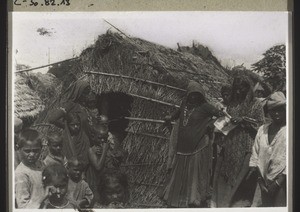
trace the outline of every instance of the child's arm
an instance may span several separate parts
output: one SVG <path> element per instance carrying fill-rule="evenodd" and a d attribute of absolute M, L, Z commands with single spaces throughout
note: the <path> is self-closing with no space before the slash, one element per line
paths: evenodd
<path fill-rule="evenodd" d="M 106 143 L 104 143 L 102 153 L 100 157 L 94 152 L 92 148 L 89 149 L 89 159 L 91 163 L 97 171 L 101 171 L 103 169 L 106 155 L 107 153 L 108 148 L 108 144 Z"/>
<path fill-rule="evenodd" d="M 60 119 L 62 118 L 76 105 L 72 102 L 68 102 L 63 106 L 62 107 L 53 109 L 48 112 L 49 116 L 48 117 L 48 122 L 55 125 L 60 128 L 64 128 L 64 124 L 62 120 Z"/>
<path fill-rule="evenodd" d="M 15 176 L 15 196 L 18 208 L 31 208 L 29 209 L 39 208 L 41 203 L 44 201 L 45 195 L 43 190 L 41 190 L 41 192 L 39 196 L 34 200 L 32 199 L 32 195 L 30 191 L 31 184 L 35 182 L 30 182 L 29 178 L 26 174 L 20 173 L 16 173 Z"/>
<path fill-rule="evenodd" d="M 30 189 L 31 185 L 31 183 L 28 176 L 24 174 L 20 173 L 16 173 L 15 178 L 15 198 L 19 209 L 20 208 L 39 208 L 40 203 L 36 202 L 32 202 L 31 197 Z"/>
<path fill-rule="evenodd" d="M 79 206 L 80 208 L 84 208 L 90 206 L 92 201 L 94 197 L 93 193 L 88 184 L 89 183 L 87 183 L 84 181 L 82 181 L 83 185 L 83 189 L 85 190 L 85 194 L 84 199 L 83 199 L 79 202 Z"/>

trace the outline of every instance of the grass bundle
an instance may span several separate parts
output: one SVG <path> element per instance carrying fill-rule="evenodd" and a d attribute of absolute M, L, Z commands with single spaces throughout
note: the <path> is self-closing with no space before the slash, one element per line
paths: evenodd
<path fill-rule="evenodd" d="M 24 74 L 19 74 L 15 76 L 15 81 L 14 106 L 15 104 L 14 110 L 15 116 L 23 120 L 26 119 L 30 120 L 34 120 L 34 119 L 44 108 L 45 107 L 40 97 L 39 97 L 37 92 L 33 90 L 30 86 L 30 81 L 28 80 L 28 76 Z"/>

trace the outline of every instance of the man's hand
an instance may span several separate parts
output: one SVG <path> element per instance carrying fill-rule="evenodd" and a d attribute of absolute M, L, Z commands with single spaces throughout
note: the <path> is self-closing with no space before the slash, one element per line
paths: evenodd
<path fill-rule="evenodd" d="M 267 193 L 268 193 L 268 190 L 263 179 L 260 177 L 258 179 L 258 183 L 262 192 Z"/>
<path fill-rule="evenodd" d="M 271 196 L 272 195 L 276 193 L 277 190 L 278 192 L 279 187 L 280 189 L 279 184 L 278 186 L 274 180 L 269 186 L 268 184 L 267 190 L 268 188 L 268 192 Z"/>

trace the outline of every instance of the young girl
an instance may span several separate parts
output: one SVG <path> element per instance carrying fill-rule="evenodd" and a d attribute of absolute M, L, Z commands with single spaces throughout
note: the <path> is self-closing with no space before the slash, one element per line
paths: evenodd
<path fill-rule="evenodd" d="M 286 121 L 285 96 L 280 92 L 276 92 L 268 98 L 266 105 L 268 114 L 273 121 L 260 127 L 256 136 L 254 145 L 252 149 L 252 153 L 249 164 L 250 168 L 249 176 L 255 171 L 258 175 L 258 183 L 261 189 L 262 205 L 266 207 L 282 206 L 286 206 Z"/>
<path fill-rule="evenodd" d="M 95 208 L 125 208 L 129 200 L 129 196 L 128 185 L 127 176 L 119 171 L 117 170 L 106 170 L 101 176 L 100 183 L 98 186 L 98 191 L 100 195 L 100 201 L 99 201 L 95 204 Z"/>
<path fill-rule="evenodd" d="M 68 188 L 68 182 L 69 180 L 66 168 L 60 164 L 52 164 L 54 165 L 47 166 L 44 170 L 42 174 L 42 181 L 45 188 L 48 187 L 47 192 L 47 196 L 40 206 L 40 208 L 47 209 L 61 209 L 68 208 L 77 209 L 76 204 L 67 199 L 66 196 Z"/>
<path fill-rule="evenodd" d="M 212 152 L 212 146 L 209 135 L 209 126 L 211 123 L 213 116 L 219 116 L 224 114 L 206 102 L 201 86 L 201 85 L 195 82 L 190 82 L 188 86 L 188 91 L 186 99 L 183 102 L 180 109 L 172 118 L 168 118 L 168 121 L 178 119 L 179 117 L 179 126 L 177 134 L 177 141 L 175 149 L 176 151 L 170 177 L 169 177 L 167 185 L 163 194 L 163 197 L 169 207 L 207 207 L 206 203 L 210 190 L 209 182 L 211 174 Z"/>
<path fill-rule="evenodd" d="M 42 171 L 43 165 L 38 159 L 41 153 L 42 141 L 40 135 L 37 130 L 29 129 L 25 129 L 19 134 L 18 142 L 20 150 L 19 150 L 21 157 L 21 163 L 17 167 L 15 171 L 15 192 L 16 204 L 18 208 L 31 208 L 29 209 L 39 208 L 39 206 L 45 197 L 45 191 L 42 185 Z"/>
<path fill-rule="evenodd" d="M 89 139 L 86 134 L 82 132 L 82 126 L 80 121 L 80 117 L 78 113 L 68 113 L 66 117 L 65 128 L 63 132 L 63 153 L 66 157 L 67 159 L 71 159 L 75 157 L 80 161 L 81 161 L 86 170 L 86 168 L 89 163 L 88 154 L 89 148 L 90 146 Z"/>
<path fill-rule="evenodd" d="M 98 128 L 98 141 L 95 146 L 90 147 L 88 154 L 89 158 L 90 164 L 87 171 L 87 181 L 94 194 L 95 197 L 95 201 L 99 201 L 99 194 L 97 190 L 97 187 L 99 183 L 99 177 L 102 173 L 104 171 L 106 159 L 108 151 L 109 146 L 108 141 L 108 129 L 106 126 L 100 125 Z"/>
<path fill-rule="evenodd" d="M 52 133 L 48 135 L 48 143 L 49 153 L 44 160 L 45 167 L 46 166 L 48 166 L 52 164 L 61 164 L 65 166 L 66 166 L 67 160 L 65 156 L 64 156 L 62 152 L 63 142 L 61 135 L 57 132 L 52 132 Z"/>
<path fill-rule="evenodd" d="M 76 202 L 77 206 L 81 209 L 90 207 L 93 199 L 94 198 L 93 193 L 90 188 L 88 184 L 82 178 L 83 167 L 82 163 L 77 160 L 76 158 L 73 158 L 68 161 L 67 166 L 68 174 L 70 178 L 69 180 L 68 187 L 67 197 L 74 202 Z"/>

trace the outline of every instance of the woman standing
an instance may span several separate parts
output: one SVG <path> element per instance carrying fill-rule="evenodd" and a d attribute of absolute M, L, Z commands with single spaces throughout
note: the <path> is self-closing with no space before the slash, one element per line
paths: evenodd
<path fill-rule="evenodd" d="M 86 166 L 88 162 L 88 150 L 92 141 L 93 143 L 92 132 L 94 131 L 92 127 L 93 119 L 93 114 L 91 114 L 89 108 L 91 104 L 90 103 L 94 101 L 95 97 L 91 90 L 89 83 L 85 80 L 76 81 L 60 98 L 59 102 L 57 107 L 53 109 L 48 111 L 45 121 L 55 125 L 60 128 L 64 129 L 64 146 L 66 147 L 64 153 L 68 159 L 74 157 L 85 159 L 82 161 Z M 76 129 L 76 130 L 72 130 L 73 125 Z M 76 131 L 76 135 L 72 132 Z M 74 142 L 76 139 L 76 145 Z M 71 152 L 71 148 L 73 151 Z"/>
<path fill-rule="evenodd" d="M 163 198 L 169 207 L 207 207 L 206 202 L 208 196 L 210 192 L 209 182 L 211 174 L 212 150 L 212 146 L 209 135 L 209 127 L 213 116 L 219 116 L 224 114 L 206 102 L 201 86 L 201 85 L 195 82 L 190 82 L 188 86 L 188 91 L 187 96 L 184 100 L 179 111 L 176 112 L 173 117 L 168 117 L 168 121 L 179 119 L 179 123 L 176 142 L 175 147 L 169 147 L 175 149 L 175 153 L 174 160 L 166 188 L 164 189 Z"/>
<path fill-rule="evenodd" d="M 216 207 L 246 207 L 251 205 L 255 189 L 255 179 L 245 180 L 245 177 L 249 170 L 249 162 L 254 141 L 254 140 L 258 127 L 263 124 L 264 118 L 263 109 L 259 101 L 254 98 L 253 93 L 252 84 L 249 78 L 243 75 L 235 77 L 233 82 L 231 98 L 226 111 L 233 117 L 231 121 L 237 125 L 224 139 L 224 146 L 223 155 L 219 158 L 217 163 L 220 168 L 216 170 L 215 175 L 213 195 L 212 200 Z M 246 117 L 256 121 L 257 124 L 245 121 L 244 117 Z"/>

